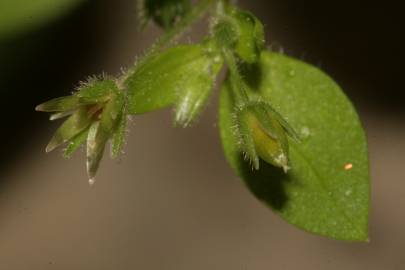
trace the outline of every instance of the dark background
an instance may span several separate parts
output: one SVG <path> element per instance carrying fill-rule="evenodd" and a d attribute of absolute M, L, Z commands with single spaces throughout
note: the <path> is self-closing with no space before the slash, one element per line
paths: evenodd
<path fill-rule="evenodd" d="M 101 0 L 84 2 L 67 14 L 31 31 L 0 40 L 0 84 L 2 121 L 0 167 L 0 260 L 10 269 L 136 269 L 219 269 L 310 269 L 404 269 L 405 235 L 404 231 L 405 175 L 403 167 L 405 163 L 405 97 L 402 82 L 403 61 L 402 50 L 403 22 L 399 5 L 389 1 L 240 1 L 240 5 L 252 11 L 265 23 L 268 43 L 271 47 L 321 67 L 339 83 L 358 109 L 369 137 L 372 183 L 371 243 L 366 245 L 341 243 L 306 234 L 286 224 L 254 199 L 232 173 L 223 158 L 215 124 L 216 102 L 211 102 L 209 109 L 197 126 L 188 130 L 172 129 L 169 110 L 134 119 L 128 139 L 127 153 L 119 164 L 105 159 L 96 187 L 92 190 L 87 187 L 83 156 L 79 154 L 73 160 L 65 161 L 56 152 L 45 156 L 43 149 L 56 126 L 48 122 L 45 115 L 34 112 L 34 106 L 52 97 L 69 94 L 80 81 L 91 75 L 103 72 L 118 74 L 121 68 L 130 65 L 160 33 L 154 26 L 142 34 L 138 30 L 135 1 L 127 0 L 110 1 Z"/>

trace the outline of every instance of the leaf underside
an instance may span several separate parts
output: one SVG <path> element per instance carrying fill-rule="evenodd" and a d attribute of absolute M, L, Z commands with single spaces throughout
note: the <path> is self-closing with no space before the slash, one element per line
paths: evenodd
<path fill-rule="evenodd" d="M 302 62 L 277 53 L 263 52 L 260 63 L 243 69 L 246 81 L 251 89 L 249 95 L 254 96 L 260 95 L 278 111 L 299 134 L 302 142 L 297 142 L 289 138 L 291 170 L 286 174 L 281 170 L 261 161 L 260 170 L 254 171 L 249 163 L 243 160 L 243 156 L 238 147 L 238 143 L 233 130 L 233 102 L 231 92 L 226 84 L 221 91 L 220 104 L 220 128 L 224 151 L 227 159 L 232 167 L 257 197 L 287 221 L 309 232 L 341 240 L 356 241 L 368 241 L 369 177 L 367 144 L 364 132 L 358 117 L 352 105 L 335 82 L 320 70 Z"/>

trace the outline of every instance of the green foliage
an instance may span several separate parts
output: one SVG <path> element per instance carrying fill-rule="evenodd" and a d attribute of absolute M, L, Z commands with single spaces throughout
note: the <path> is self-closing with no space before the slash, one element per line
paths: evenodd
<path fill-rule="evenodd" d="M 337 85 L 319 69 L 294 59 L 279 54 L 262 52 L 261 62 L 253 69 L 245 74 L 246 80 L 252 87 L 248 94 L 254 96 L 259 95 L 265 100 L 269 100 L 272 104 L 300 134 L 301 142 L 289 141 L 290 149 L 289 153 L 290 169 L 286 174 L 263 161 L 259 171 L 252 170 L 243 160 L 241 151 L 237 146 L 239 139 L 231 129 L 235 124 L 234 116 L 235 110 L 232 94 L 227 83 L 222 89 L 220 107 L 220 128 L 225 154 L 232 167 L 245 181 L 248 186 L 257 197 L 271 207 L 289 222 L 311 232 L 343 240 L 364 241 L 368 239 L 367 227 L 369 200 L 369 183 L 367 149 L 365 136 L 359 120 L 353 107 Z"/>
<path fill-rule="evenodd" d="M 224 65 L 228 73 L 220 94 L 219 123 L 225 155 L 231 166 L 257 198 L 261 200 L 290 223 L 310 232 L 341 240 L 362 241 L 368 240 L 369 181 L 366 139 L 358 117 L 352 105 L 334 81 L 317 68 L 291 58 L 264 50 L 264 32 L 262 23 L 252 14 L 236 7 L 228 1 L 202 0 L 191 8 L 190 1 L 142 1 L 147 20 L 152 19 L 165 30 L 166 34 L 153 45 L 147 54 L 119 78 L 95 78 L 82 85 L 72 96 L 55 99 L 38 106 L 37 110 L 53 113 L 50 120 L 68 118 L 57 131 L 48 146 L 47 152 L 66 143 L 65 156 L 70 157 L 82 144 L 86 143 L 87 154 L 87 172 L 92 184 L 102 159 L 107 142 L 111 140 L 111 157 L 116 158 L 122 150 L 125 140 L 128 115 L 138 115 L 170 107 L 175 109 L 174 121 L 176 126 L 189 127 L 205 108 L 219 73 Z M 200 44 L 168 46 L 198 18 L 209 10 L 212 12 L 209 33 Z"/>

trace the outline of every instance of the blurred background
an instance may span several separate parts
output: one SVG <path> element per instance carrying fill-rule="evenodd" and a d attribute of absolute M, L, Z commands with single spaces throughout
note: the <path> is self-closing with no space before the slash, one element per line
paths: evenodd
<path fill-rule="evenodd" d="M 403 64 L 402 49 L 403 22 L 399 7 L 390 1 L 296 1 L 290 0 L 240 1 L 240 5 L 256 14 L 266 25 L 267 39 L 272 48 L 321 67 L 340 84 L 357 108 L 368 135 L 371 162 L 372 204 L 370 224 L 371 240 L 370 244 L 351 244 L 327 239 L 305 233 L 286 223 L 257 201 L 229 168 L 222 154 L 216 122 L 217 101 L 213 99 L 204 115 L 195 127 L 186 130 L 172 128 L 170 110 L 133 118 L 130 129 L 125 154 L 119 162 L 104 159 L 94 188 L 88 187 L 83 150 L 70 160 L 64 160 L 58 152 L 45 154 L 44 148 L 59 123 L 49 123 L 47 115 L 34 112 L 35 105 L 54 97 L 69 94 L 80 81 L 91 75 L 103 73 L 118 74 L 121 67 L 130 66 L 161 33 L 153 25 L 146 33 L 138 31 L 136 2 L 132 0 L 0 0 L 0 82 L 2 126 L 0 136 L 2 151 L 0 157 L 0 268 L 11 270 L 38 269 L 170 269 L 183 270 L 230 269 L 234 270 L 301 269 L 370 269 L 405 270 L 405 98 L 402 80 Z"/>

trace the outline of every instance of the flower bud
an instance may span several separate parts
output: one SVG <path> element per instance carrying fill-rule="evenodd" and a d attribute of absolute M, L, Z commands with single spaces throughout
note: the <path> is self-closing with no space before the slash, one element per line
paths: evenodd
<path fill-rule="evenodd" d="M 115 82 L 107 79 L 100 81 L 92 79 L 89 83 L 83 84 L 77 92 L 71 96 L 54 99 L 44 103 L 36 107 L 37 111 L 54 112 L 50 120 L 60 119 L 67 116 L 68 118 L 57 131 L 47 146 L 46 151 L 49 152 L 63 144 L 68 143 L 64 156 L 69 157 L 87 140 L 87 168 L 89 177 L 94 183 L 94 177 L 101 161 L 106 143 L 120 130 L 119 126 L 125 126 L 126 116 L 124 112 L 125 104 L 124 95 L 117 87 Z"/>
<path fill-rule="evenodd" d="M 236 47 L 236 51 L 241 59 L 248 63 L 253 63 L 257 62 L 260 58 L 261 51 L 263 50 L 265 42 L 264 28 L 261 22 L 252 14 L 246 11 L 239 10 L 235 10 L 232 14 L 236 21 L 237 21 L 240 35 L 239 40 Z"/>
<path fill-rule="evenodd" d="M 220 46 L 227 48 L 234 49 L 237 55 L 244 61 L 251 64 L 257 62 L 260 58 L 261 51 L 263 50 L 265 43 L 265 37 L 263 24 L 252 14 L 246 11 L 238 9 L 232 6 L 226 6 L 224 10 L 225 12 L 224 16 L 214 25 L 214 36 Z"/>
<path fill-rule="evenodd" d="M 172 48 L 157 54 L 139 66 L 135 73 L 127 78 L 125 84 L 128 90 L 128 113 L 133 114 L 141 114 L 165 108 L 170 106 L 174 106 L 176 110 L 175 117 L 175 123 L 180 126 L 186 127 L 190 125 L 194 119 L 198 116 L 205 106 L 213 88 L 216 77 L 222 67 L 223 61 L 211 46 L 210 43 L 199 45 L 183 45 Z"/>
<path fill-rule="evenodd" d="M 259 169 L 260 158 L 261 159 L 268 163 L 281 168 L 286 172 L 289 168 L 288 163 L 289 149 L 287 136 L 290 132 L 287 130 L 292 130 L 280 116 L 269 105 L 262 103 L 254 103 L 240 108 L 236 115 L 238 126 L 238 133 L 240 138 L 242 150 L 246 156 L 252 163 L 254 168 Z"/>
<path fill-rule="evenodd" d="M 183 80 L 182 89 L 179 89 L 176 105 L 175 124 L 184 127 L 188 127 L 200 114 L 205 107 L 212 92 L 217 75 L 222 67 L 223 63 L 223 59 L 221 57 L 213 55 L 208 55 L 200 60 L 194 65 L 199 66 L 199 71 Z"/>
<path fill-rule="evenodd" d="M 230 19 L 225 17 L 220 20 L 214 25 L 213 30 L 213 34 L 217 43 L 220 48 L 225 48 L 234 49 L 238 43 L 238 41 L 240 37 L 238 30 L 238 26 L 234 21 Z"/>

